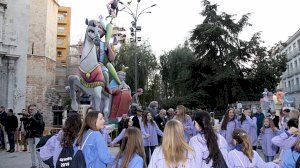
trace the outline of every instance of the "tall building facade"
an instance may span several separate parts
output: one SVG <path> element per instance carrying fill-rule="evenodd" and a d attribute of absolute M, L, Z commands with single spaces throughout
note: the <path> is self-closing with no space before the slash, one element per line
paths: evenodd
<path fill-rule="evenodd" d="M 65 100 L 68 95 L 65 89 L 65 86 L 68 85 L 67 80 L 67 63 L 69 54 L 70 36 L 71 13 L 71 8 L 67 7 L 60 6 L 58 9 L 57 22 L 57 36 L 56 57 L 56 71 L 55 88 L 61 99 L 61 100 Z"/>
<path fill-rule="evenodd" d="M 59 5 L 56 0 L 30 0 L 30 8 L 29 29 L 29 43 L 28 50 L 27 73 L 27 84 L 26 99 L 27 105 L 33 103 L 37 104 L 38 109 L 40 109 L 44 116 L 46 124 L 49 125 L 51 124 L 53 119 L 53 115 L 51 110 L 53 105 L 59 104 L 59 98 L 54 87 L 55 83 L 55 77 L 57 37 L 57 21 L 58 11 Z"/>
<path fill-rule="evenodd" d="M 66 65 L 69 51 L 70 39 L 70 33 L 71 15 L 71 8 L 69 7 L 65 7 L 61 6 L 58 8 L 57 23 L 57 56 L 56 58 L 57 62 L 61 62 L 62 64 Z"/>
<path fill-rule="evenodd" d="M 29 14 L 30 0 L 23 0 L 19 1 L 13 0 L 0 0 L 0 94 L 0 105 L 13 109 L 16 112 L 20 112 L 24 107 L 25 109 L 26 81 L 27 50 L 28 48 Z"/>
<path fill-rule="evenodd" d="M 281 54 L 285 54 L 287 57 L 288 62 L 287 63 L 287 67 L 286 71 L 282 74 L 282 79 L 279 85 L 279 89 L 281 87 L 288 97 L 294 101 L 295 108 L 299 108 L 300 102 L 300 28 L 296 33 L 289 37 L 289 38 L 286 42 L 284 47 L 282 47 Z"/>

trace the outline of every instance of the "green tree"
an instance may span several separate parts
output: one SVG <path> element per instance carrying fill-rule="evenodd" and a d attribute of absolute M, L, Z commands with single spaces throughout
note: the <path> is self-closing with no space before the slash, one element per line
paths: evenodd
<path fill-rule="evenodd" d="M 159 74 L 155 74 L 154 77 L 153 81 L 149 84 L 149 88 L 147 93 L 145 93 L 145 102 L 149 102 L 148 103 L 154 100 L 159 101 L 157 102 L 162 102 L 162 97 L 163 93 L 164 93 L 162 89 L 161 76 Z"/>
<path fill-rule="evenodd" d="M 199 106 L 201 103 L 199 96 L 202 96 L 201 92 L 193 92 L 187 85 L 192 76 L 192 71 L 191 66 L 196 60 L 195 55 L 189 46 L 187 41 L 182 45 L 178 46 L 174 49 L 160 56 L 161 71 L 162 80 L 163 100 L 162 105 L 169 107 L 174 107 L 179 104 L 183 104 L 187 106 L 192 107 Z"/>
<path fill-rule="evenodd" d="M 207 105 L 211 107 L 220 107 L 224 108 L 227 104 L 232 103 L 238 100 L 252 100 L 258 98 L 256 93 L 261 93 L 260 88 L 252 85 L 259 81 L 257 80 L 260 78 L 268 81 L 269 82 L 264 81 L 265 87 L 274 89 L 275 85 L 280 81 L 277 74 L 281 74 L 284 69 L 282 66 L 284 59 L 277 61 L 271 58 L 271 56 L 267 57 L 267 52 L 265 47 L 261 47 L 262 40 L 259 33 L 254 34 L 250 40 L 244 40 L 240 39 L 240 35 L 245 27 L 252 25 L 248 22 L 250 14 L 242 15 L 241 18 L 236 21 L 235 16 L 225 13 L 218 13 L 218 4 L 212 4 L 207 0 L 203 0 L 204 9 L 200 14 L 205 17 L 204 21 L 193 30 L 190 40 L 196 55 L 196 61 L 192 66 L 192 73 L 189 85 L 194 92 L 202 92 L 205 98 Z M 273 67 L 272 69 L 262 69 L 264 62 Z M 276 75 L 271 75 L 273 70 L 277 70 Z M 264 80 L 260 80 L 259 83 L 260 83 Z"/>
<path fill-rule="evenodd" d="M 250 89 L 250 93 L 254 93 L 253 94 L 248 96 L 248 97 L 259 98 L 263 89 L 266 88 L 270 91 L 274 91 L 278 84 L 281 78 L 282 73 L 286 68 L 286 64 L 287 60 L 286 55 L 282 54 L 280 54 L 280 49 L 284 44 L 280 42 L 279 42 L 267 52 L 265 52 L 266 49 L 256 44 L 257 51 L 262 53 L 257 53 L 252 65 L 252 70 L 249 75 L 247 79 L 251 85 Z"/>
<path fill-rule="evenodd" d="M 138 64 L 138 88 L 142 88 L 146 91 L 144 92 L 147 93 L 147 89 L 149 84 L 153 79 L 155 73 L 157 72 L 158 68 L 158 64 L 156 58 L 151 49 L 151 46 L 146 43 L 144 43 L 139 46 L 137 46 L 134 44 L 126 44 L 122 45 L 116 59 L 115 66 L 117 70 L 121 70 L 122 64 L 130 68 L 127 71 L 126 83 L 131 87 L 132 91 L 134 91 L 134 85 L 135 73 L 134 69 L 135 65 L 134 60 L 134 56 L 137 55 Z M 145 103 L 144 96 L 142 96 L 141 99 L 142 103 Z"/>

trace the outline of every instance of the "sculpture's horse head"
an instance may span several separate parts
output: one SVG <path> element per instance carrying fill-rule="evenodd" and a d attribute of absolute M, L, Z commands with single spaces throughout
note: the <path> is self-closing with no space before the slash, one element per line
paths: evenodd
<path fill-rule="evenodd" d="M 90 20 L 86 19 L 86 25 L 88 26 L 86 30 L 85 39 L 90 42 L 93 42 L 94 44 L 94 45 L 98 46 L 100 42 L 100 30 L 98 21 L 94 20 Z"/>

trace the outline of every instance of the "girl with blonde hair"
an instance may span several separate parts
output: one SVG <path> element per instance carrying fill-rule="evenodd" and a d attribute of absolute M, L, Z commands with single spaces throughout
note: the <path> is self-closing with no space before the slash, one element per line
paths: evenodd
<path fill-rule="evenodd" d="M 181 122 L 183 126 L 184 130 L 184 137 L 187 143 L 188 142 L 189 142 L 190 137 L 193 135 L 194 125 L 193 127 L 193 122 L 190 116 L 186 114 L 187 109 L 186 108 L 186 107 L 182 105 L 178 105 L 180 106 L 177 106 L 176 114 L 173 119 L 175 119 Z"/>
<path fill-rule="evenodd" d="M 184 138 L 184 131 L 183 126 L 179 121 L 175 120 L 171 120 L 166 123 L 166 125 L 164 131 L 163 141 L 161 146 L 155 149 L 153 154 L 149 165 L 148 168 L 192 168 L 196 167 L 195 162 L 195 157 L 193 149 L 187 144 Z"/>

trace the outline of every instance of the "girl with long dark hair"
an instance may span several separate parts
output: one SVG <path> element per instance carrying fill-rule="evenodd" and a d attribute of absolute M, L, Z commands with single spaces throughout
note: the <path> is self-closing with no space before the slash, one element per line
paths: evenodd
<path fill-rule="evenodd" d="M 133 123 L 132 118 L 125 118 L 123 122 L 123 126 L 122 126 L 123 128 L 119 135 L 109 144 L 112 146 L 114 145 L 123 139 L 125 135 L 127 129 L 133 126 Z"/>
<path fill-rule="evenodd" d="M 85 159 L 86 165 L 86 167 L 91 168 L 106 167 L 106 164 L 112 164 L 115 158 L 115 157 L 111 155 L 107 146 L 107 144 L 103 136 L 99 131 L 99 130 L 104 128 L 104 124 L 105 122 L 103 112 L 91 111 L 86 116 L 83 123 L 76 142 L 76 147 L 81 147 Z M 85 142 L 85 146 L 82 146 L 84 142 Z"/>
<path fill-rule="evenodd" d="M 278 165 L 272 162 L 267 162 L 269 163 L 264 162 L 257 152 L 256 151 L 252 149 L 252 145 L 250 140 L 248 136 L 247 137 L 247 132 L 242 129 L 235 129 L 233 132 L 232 137 L 235 145 L 235 149 L 234 149 L 228 153 L 228 167 L 233 168 L 263 168 L 265 167 L 276 168 L 280 167 Z"/>
<path fill-rule="evenodd" d="M 194 115 L 194 121 L 195 127 L 198 132 L 197 136 L 192 137 L 189 143 L 190 145 L 194 150 L 196 154 L 196 167 L 203 168 L 220 167 L 224 165 L 226 165 L 227 156 L 228 150 L 227 152 L 228 147 L 227 143 L 224 137 L 216 133 L 215 132 L 212 125 L 212 121 L 210 116 L 208 112 L 202 111 L 197 111 Z"/>
<path fill-rule="evenodd" d="M 221 129 L 220 133 L 226 140 L 228 144 L 228 148 L 231 149 L 235 148 L 234 147 L 232 139 L 232 133 L 234 130 L 235 129 L 240 127 L 240 123 L 237 120 L 235 115 L 234 110 L 233 108 L 229 108 L 226 112 L 221 124 Z"/>
<path fill-rule="evenodd" d="M 43 147 L 41 147 L 40 152 L 41 159 L 48 165 L 51 167 L 55 167 L 59 156 L 62 150 L 62 148 L 69 147 L 73 148 L 73 144 L 78 134 L 82 124 L 82 122 L 79 114 L 73 114 L 66 119 L 63 129 L 56 134 L 51 137 Z M 53 161 L 52 162 L 52 163 L 49 162 Z"/>
<path fill-rule="evenodd" d="M 122 140 L 121 147 L 119 153 L 117 154 L 115 163 L 113 167 L 114 168 L 141 168 L 146 167 L 145 160 L 145 154 L 142 136 L 141 132 L 138 128 L 134 127 L 131 127 L 126 129 L 124 137 Z"/>

